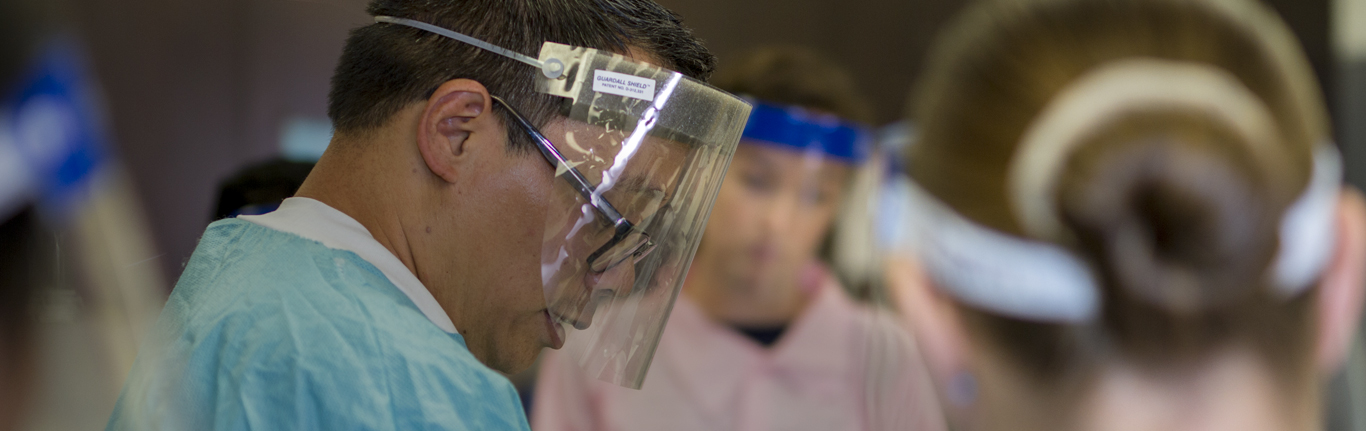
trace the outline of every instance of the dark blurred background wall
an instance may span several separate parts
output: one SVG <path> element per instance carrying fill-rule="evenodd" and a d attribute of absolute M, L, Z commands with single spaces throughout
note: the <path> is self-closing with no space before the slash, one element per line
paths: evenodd
<path fill-rule="evenodd" d="M 348 29 L 368 23 L 363 0 L 65 0 L 94 57 L 95 67 L 104 85 L 118 147 L 136 182 L 163 256 L 157 260 L 171 281 L 177 277 L 209 219 L 216 183 L 244 164 L 277 155 L 281 128 L 292 118 L 324 118 L 329 76 Z M 802 44 L 812 46 L 849 65 L 877 107 L 880 122 L 898 119 L 926 49 L 941 26 L 967 2 L 962 0 L 858 1 L 784 0 L 661 0 L 683 17 L 723 60 L 755 44 Z M 1272 1 L 1299 34 L 1328 89 L 1333 87 L 1328 0 L 1278 0 Z"/>
<path fill-rule="evenodd" d="M 912 1 L 872 0 L 834 1 L 812 0 L 656 0 L 682 15 L 722 60 L 757 44 L 801 44 L 819 49 L 854 70 L 862 90 L 873 99 L 881 122 L 890 122 L 902 117 L 907 97 L 922 66 L 923 58 L 938 30 L 970 2 L 963 0 L 924 0 Z M 1275 0 L 1267 2 L 1281 14 L 1298 35 L 1323 82 L 1332 85 L 1332 54 L 1330 42 L 1328 0 Z"/>
<path fill-rule="evenodd" d="M 157 261 L 172 281 L 176 279 L 189 257 L 214 208 L 216 184 L 242 165 L 278 155 L 280 129 L 286 120 L 297 117 L 324 119 L 328 80 L 349 28 L 366 23 L 362 2 L 277 0 L 66 0 L 91 51 L 106 94 L 118 147 L 136 182 L 162 255 Z"/>

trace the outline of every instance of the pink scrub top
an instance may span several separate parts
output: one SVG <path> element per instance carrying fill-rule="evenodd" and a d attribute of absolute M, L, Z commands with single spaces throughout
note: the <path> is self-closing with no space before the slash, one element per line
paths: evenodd
<path fill-rule="evenodd" d="M 681 295 L 677 301 L 642 389 L 635 391 L 592 379 L 557 351 L 546 351 L 532 405 L 532 429 L 537 431 L 638 430 L 916 430 L 937 431 L 946 429 L 927 374 L 908 334 L 895 317 L 854 302 L 834 280 L 822 271 L 810 304 L 772 347 L 766 348 L 734 330 L 709 319 L 699 307 Z"/>

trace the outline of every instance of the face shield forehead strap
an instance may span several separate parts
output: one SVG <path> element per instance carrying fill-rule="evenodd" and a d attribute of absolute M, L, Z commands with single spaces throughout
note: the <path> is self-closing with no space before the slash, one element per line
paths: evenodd
<path fill-rule="evenodd" d="M 566 118 L 606 128 L 610 131 L 631 133 L 644 126 L 649 135 L 685 144 L 708 147 L 731 146 L 739 138 L 752 107 L 743 99 L 677 72 L 611 52 L 550 42 L 545 42 L 539 55 L 543 62 L 563 62 L 566 71 L 561 79 L 538 79 L 536 85 L 539 92 L 572 100 L 563 107 Z"/>
<path fill-rule="evenodd" d="M 815 151 L 822 155 L 851 164 L 859 164 L 866 160 L 870 151 L 871 141 L 868 131 L 863 126 L 842 120 L 832 115 L 824 115 L 794 106 L 784 106 L 755 102 L 743 134 L 745 139 L 807 151 Z"/>
<path fill-rule="evenodd" d="M 672 71 L 648 64 L 633 61 L 619 54 L 549 42 L 543 43 L 539 60 L 442 27 L 414 20 L 388 16 L 375 16 L 375 22 L 402 25 L 438 34 L 538 68 L 544 77 L 536 82 L 538 92 L 573 99 L 568 117 L 599 125 L 617 124 L 628 130 L 640 122 L 644 109 L 637 101 L 652 102 L 661 91 L 676 95 L 671 110 L 687 110 L 649 119 L 653 135 L 693 144 L 714 144 L 727 142 L 732 129 L 749 114 L 749 104 L 730 94 Z"/>
<path fill-rule="evenodd" d="M 1091 271 L 1081 258 L 1057 244 L 1008 235 L 980 225 L 963 217 L 916 184 L 909 180 L 909 234 L 914 249 L 938 287 L 967 304 L 1006 316 L 1036 321 L 1064 323 L 1083 323 L 1093 320 L 1100 311 L 1100 291 Z M 1310 184 L 1284 213 L 1279 228 L 1281 246 L 1269 269 L 1274 293 L 1283 298 L 1292 297 L 1310 288 L 1332 257 L 1336 234 L 1334 218 L 1342 169 L 1340 156 L 1333 144 L 1322 144 L 1315 150 L 1313 174 Z"/>
<path fill-rule="evenodd" d="M 1228 71 L 1197 63 L 1138 58 L 1112 62 L 1089 72 L 1061 91 L 1026 131 L 1011 163 L 1009 185 L 1013 209 L 1029 237 L 1066 242 L 1066 230 L 1056 213 L 1053 191 L 1067 156 L 1084 142 L 1081 137 L 1115 117 L 1140 108 L 1195 109 L 1226 122 L 1247 139 L 1252 153 L 1262 161 L 1283 157 L 1270 137 L 1277 136 L 1275 121 L 1266 106 Z M 1066 249 L 1051 242 L 1028 240 L 994 231 L 968 221 L 912 184 L 918 249 L 928 269 L 943 288 L 967 303 L 1005 315 L 1034 320 L 1076 323 L 1092 320 L 1099 312 L 1100 294 L 1096 279 L 1084 261 Z M 1266 272 L 1274 293 L 1287 298 L 1308 289 L 1331 257 L 1333 245 L 1335 196 L 1341 179 L 1341 161 L 1331 143 L 1316 148 L 1311 183 L 1281 217 L 1279 253 Z"/>
<path fill-rule="evenodd" d="M 546 62 L 527 56 L 451 30 L 419 21 L 387 16 L 374 16 L 376 22 L 401 25 L 419 29 L 450 38 L 529 65 L 541 70 L 546 77 L 553 79 L 557 78 L 563 73 L 564 65 L 558 61 Z"/>
<path fill-rule="evenodd" d="M 1100 304 L 1099 291 L 1087 266 L 1068 251 L 1054 244 L 1015 237 L 983 227 L 959 215 L 913 181 L 908 182 L 908 232 L 913 249 L 938 288 L 969 305 L 1007 316 L 1036 321 L 1079 323 L 1090 321 L 1099 313 Z"/>

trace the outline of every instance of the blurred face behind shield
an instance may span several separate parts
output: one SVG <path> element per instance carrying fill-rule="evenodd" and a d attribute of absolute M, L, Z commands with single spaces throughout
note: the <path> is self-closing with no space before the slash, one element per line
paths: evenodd
<path fill-rule="evenodd" d="M 994 430 L 1217 429 L 1320 429 L 1322 381 L 1341 363 L 1360 312 L 1366 217 L 1360 194 L 1341 184 L 1341 161 L 1328 134 L 1327 116 L 1307 62 L 1285 25 L 1261 3 L 1246 1 L 1068 1 L 986 2 L 973 6 L 940 37 L 920 84 L 914 118 L 921 135 L 908 157 L 910 211 L 903 220 L 910 230 L 917 264 L 903 267 L 893 294 L 925 349 L 942 398 L 957 428 Z"/>

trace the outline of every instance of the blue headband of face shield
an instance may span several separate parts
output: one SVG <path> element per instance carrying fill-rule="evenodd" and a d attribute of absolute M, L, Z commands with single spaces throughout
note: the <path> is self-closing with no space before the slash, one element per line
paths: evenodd
<path fill-rule="evenodd" d="M 799 107 L 775 105 L 752 101 L 753 107 L 743 134 L 743 139 L 782 146 L 804 151 L 815 151 L 830 158 L 852 164 L 859 164 L 866 160 L 870 152 L 871 141 L 864 127 L 844 121 L 835 116 L 815 113 Z"/>
<path fill-rule="evenodd" d="M 0 121 L 0 220 L 27 202 L 38 202 L 47 210 L 62 214 L 107 157 L 99 126 L 99 115 L 92 97 L 95 92 L 89 77 L 82 52 L 73 41 L 58 39 L 46 45 L 28 68 L 19 75 L 19 80 L 0 88 Z"/>

